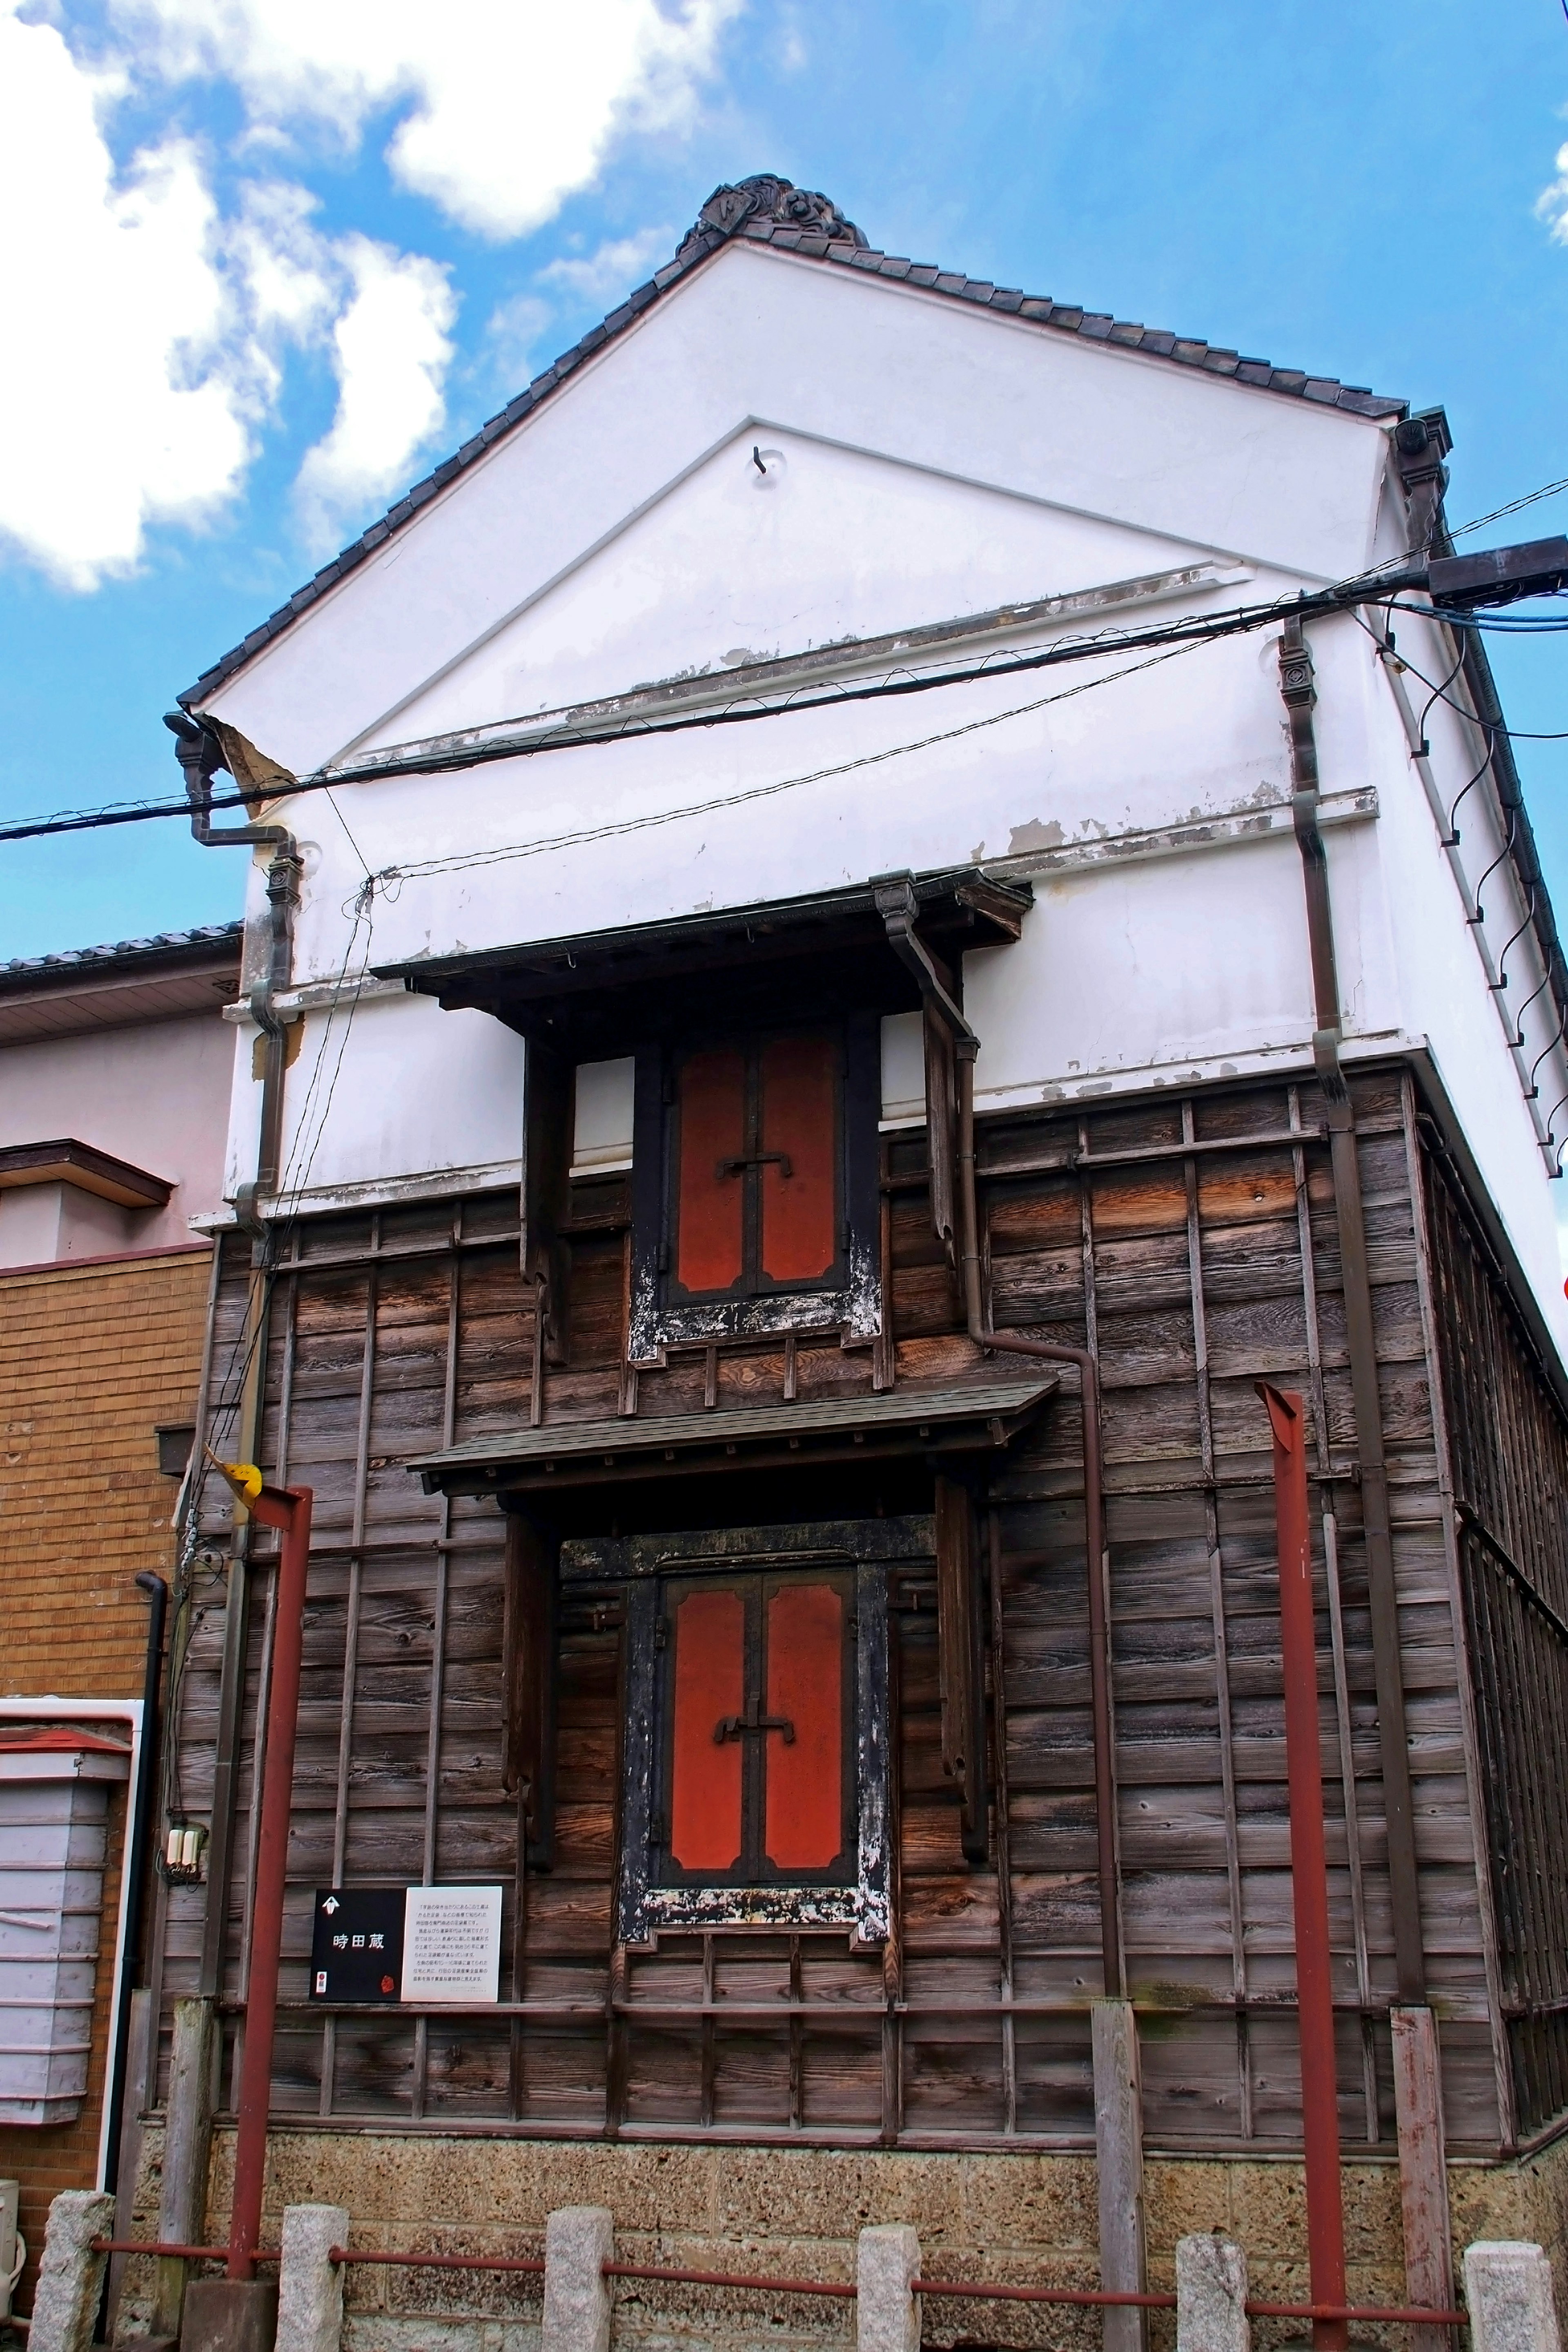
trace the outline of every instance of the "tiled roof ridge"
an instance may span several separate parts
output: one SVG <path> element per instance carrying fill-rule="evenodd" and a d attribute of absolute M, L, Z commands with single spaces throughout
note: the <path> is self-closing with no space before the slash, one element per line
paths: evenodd
<path fill-rule="evenodd" d="M 238 950 L 245 930 L 242 919 L 221 924 L 211 925 L 24 959 L 15 959 L 0 963 L 0 983 L 33 978 L 66 977 L 120 962 L 133 963 L 155 960 L 180 950 L 227 947 Z"/>
<path fill-rule="evenodd" d="M 1280 368 L 1226 348 L 1005 288 L 876 250 L 828 200 L 766 173 L 714 191 L 674 256 L 444 460 L 177 698 L 185 706 L 215 691 L 444 488 L 541 404 L 578 366 L 626 330 L 667 290 L 737 237 L 897 280 L 1090 341 L 1143 352 L 1159 359 L 1368 417 L 1404 417 L 1407 401 L 1300 370 Z"/>

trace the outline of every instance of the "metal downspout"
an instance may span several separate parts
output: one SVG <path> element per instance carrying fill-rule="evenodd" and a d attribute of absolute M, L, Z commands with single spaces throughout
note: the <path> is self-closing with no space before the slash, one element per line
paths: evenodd
<path fill-rule="evenodd" d="M 1354 1117 L 1341 1059 L 1342 1032 L 1327 860 L 1318 820 L 1320 782 L 1312 711 L 1317 700 L 1312 661 L 1300 622 L 1293 619 L 1285 623 L 1279 651 L 1280 690 L 1289 719 L 1292 777 L 1292 816 L 1302 865 L 1316 1017 L 1312 1051 L 1327 1108 L 1366 1548 L 1382 1774 L 1384 1792 L 1398 1995 L 1402 2004 L 1426 2004 L 1426 1994 L 1385 1454 L 1365 1225 Z"/>
<path fill-rule="evenodd" d="M 257 1171 L 236 1191 L 237 1223 L 251 1241 L 251 1265 L 244 1329 L 240 1410 L 232 1449 L 241 1459 L 254 1462 L 260 1454 L 273 1277 L 274 1236 L 258 1214 L 259 1199 L 277 1191 L 281 1153 L 287 1048 L 286 1026 L 277 1016 L 274 999 L 291 979 L 292 924 L 302 868 L 297 840 L 282 824 L 253 823 L 215 827 L 209 807 L 212 777 L 228 762 L 216 734 L 181 710 L 164 715 L 184 778 L 194 838 L 204 846 L 269 847 L 273 853 L 267 869 L 268 934 L 265 981 L 247 992 L 247 1013 L 264 1039 Z M 237 1501 L 220 1680 L 206 1892 L 197 1991 L 216 1996 L 221 1986 L 234 1834 L 249 1611 L 250 1520 L 242 1502 Z M 202 1399 L 203 1436 L 209 1402 Z"/>

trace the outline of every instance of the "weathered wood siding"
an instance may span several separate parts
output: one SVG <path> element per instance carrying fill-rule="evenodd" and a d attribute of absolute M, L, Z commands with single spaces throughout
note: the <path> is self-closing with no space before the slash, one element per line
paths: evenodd
<path fill-rule="evenodd" d="M 1499 1270 L 1440 1155 L 1426 1154 L 1426 1187 L 1443 1396 L 1448 1429 L 1457 1542 L 1478 1732 L 1475 1747 L 1498 1946 L 1499 1993 L 1510 2061 L 1504 2083 L 1505 2137 L 1530 2139 L 1568 2107 L 1568 1433 L 1536 1351 L 1510 1303 Z"/>
<path fill-rule="evenodd" d="M 1070 1381 L 992 1483 L 989 1693 L 994 1791 L 989 1864 L 965 1864 L 957 1805 L 941 1769 L 933 1597 L 911 1583 L 890 1618 L 899 1743 L 896 1937 L 887 1951 L 855 1952 L 845 1935 L 666 1937 L 650 1955 L 612 1949 L 623 1632 L 613 1597 L 563 1601 L 555 1866 L 519 1882 L 516 1802 L 501 1793 L 502 1522 L 493 1502 L 425 1498 L 399 1465 L 409 1454 L 527 1420 L 533 1336 L 509 1199 L 301 1222 L 278 1284 L 267 1371 L 268 1458 L 318 1495 L 276 2085 L 281 2110 L 553 2132 L 722 2132 L 926 2143 L 1091 2138 L 1089 2004 L 1100 1987 L 1079 1421 Z M 1302 1390 L 1310 1414 L 1342 2127 L 1348 2143 L 1388 2145 L 1394 2126 L 1386 2011 L 1395 1987 L 1366 1590 L 1333 1200 L 1316 1088 L 1279 1084 L 983 1124 L 980 1141 L 984 1246 L 997 1322 L 1099 1348 L 1103 1372 L 1122 1912 L 1130 1978 L 1142 2011 L 1147 2134 L 1163 2146 L 1288 2146 L 1300 2136 L 1290 1887 L 1270 1459 L 1258 1376 Z M 1356 1079 L 1431 1992 L 1440 2011 L 1449 2143 L 1494 2149 L 1502 2130 L 1450 1566 L 1433 1411 L 1413 1097 L 1397 1071 Z M 304 2010 L 310 1890 L 343 1875 L 363 1881 L 480 1877 L 506 1885 L 501 2014 L 325 2018 Z M 798 1390 L 953 1379 L 974 1365 L 952 1278 L 930 1232 L 921 1142 L 889 1141 L 883 1223 L 896 1349 L 799 1348 Z M 545 1418 L 616 1410 L 625 1302 L 624 1197 L 613 1184 L 580 1196 L 564 1363 L 545 1372 Z M 195 1814 L 210 1801 L 223 1611 L 212 1581 L 182 1688 L 180 1789 Z M 262 1605 L 254 1613 L 224 1992 L 240 1993 L 255 1703 L 268 1638 Z M 193 1983 L 204 1890 L 168 1889 L 163 2002 Z M 223 1293 L 214 1378 L 221 1399 L 236 1394 L 246 1260 L 237 1249 Z M 643 1411 L 702 1410 L 701 1356 L 642 1377 Z M 718 1401 L 781 1393 L 782 1356 L 721 1359 Z M 1567 1479 L 1557 1455 L 1546 1477 L 1559 1512 Z"/>

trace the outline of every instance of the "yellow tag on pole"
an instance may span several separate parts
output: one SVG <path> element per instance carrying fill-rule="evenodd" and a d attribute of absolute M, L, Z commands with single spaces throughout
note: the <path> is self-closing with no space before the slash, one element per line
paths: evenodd
<path fill-rule="evenodd" d="M 265 1482 L 262 1471 L 253 1464 L 232 1464 L 222 1461 L 209 1446 L 205 1448 L 208 1459 L 223 1476 L 237 1498 L 248 1507 L 260 1493 Z"/>

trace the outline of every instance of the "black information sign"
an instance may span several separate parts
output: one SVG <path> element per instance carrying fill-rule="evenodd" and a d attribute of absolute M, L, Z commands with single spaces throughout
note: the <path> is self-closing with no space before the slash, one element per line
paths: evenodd
<path fill-rule="evenodd" d="M 316 1890 L 310 1986 L 310 1998 L 337 2001 L 396 2002 L 400 1997 L 405 1929 L 405 1891 L 404 1886 Z"/>

